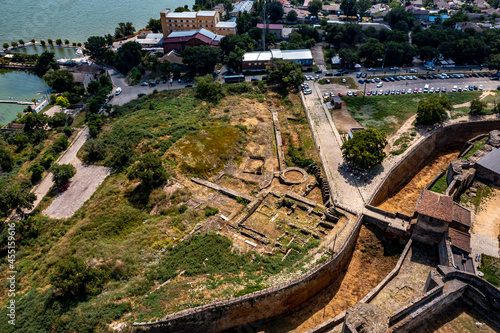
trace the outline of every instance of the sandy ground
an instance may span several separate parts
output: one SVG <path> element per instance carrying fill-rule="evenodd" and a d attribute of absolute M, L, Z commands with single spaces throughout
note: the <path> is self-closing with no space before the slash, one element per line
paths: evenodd
<path fill-rule="evenodd" d="M 61 106 L 55 105 L 53 106 L 45 112 L 43 113 L 49 117 L 53 117 L 55 114 L 56 113 L 61 112 L 62 110 Z"/>
<path fill-rule="evenodd" d="M 379 306 L 389 317 L 393 312 L 409 303 L 409 302 L 414 301 L 423 295 L 423 291 L 428 275 L 431 270 L 435 270 L 438 261 L 437 256 L 437 252 L 433 257 L 433 253 L 427 248 L 416 246 L 414 245 L 405 259 L 399 273 L 381 291 L 370 303 Z"/>
<path fill-rule="evenodd" d="M 380 240 L 370 228 L 362 226 L 352 258 L 346 271 L 334 283 L 304 304 L 295 309 L 293 313 L 265 322 L 257 328 L 256 332 L 304 332 L 316 326 L 324 321 L 337 315 L 356 303 L 361 299 L 383 279 L 394 267 L 399 256 L 384 256 L 384 248 Z"/>
<path fill-rule="evenodd" d="M 77 170 L 76 174 L 71 180 L 68 190 L 57 195 L 51 204 L 43 213 L 47 215 L 56 218 L 66 218 L 70 217 L 90 198 L 97 188 L 111 172 L 111 168 L 89 165 L 81 162 L 76 156 L 78 152 L 88 138 L 88 128 L 85 128 L 57 163 L 60 164 L 72 164 Z"/>
<path fill-rule="evenodd" d="M 452 306 L 448 307 L 445 311 L 439 313 L 432 319 L 425 322 L 416 332 L 421 333 L 432 333 L 436 332 L 443 333 L 455 333 L 500 332 L 500 330 L 496 328 L 494 324 L 490 323 L 487 318 L 482 316 L 469 306 L 461 302 L 457 302 Z"/>
<path fill-rule="evenodd" d="M 428 183 L 442 170 L 448 167 L 449 163 L 457 158 L 459 153 L 457 152 L 432 156 L 423 168 L 408 182 L 407 182 L 395 190 L 379 207 L 385 210 L 393 212 L 398 211 L 405 214 L 412 215 L 421 192 Z"/>
<path fill-rule="evenodd" d="M 332 109 L 331 114 L 337 128 L 341 133 L 348 133 L 351 128 L 360 127 L 364 127 L 360 124 L 354 119 L 348 110 L 347 106 L 343 101 L 341 109 Z"/>
<path fill-rule="evenodd" d="M 475 215 L 473 226 L 471 232 L 471 244 L 474 254 L 485 254 L 496 257 L 500 257 L 498 236 L 500 231 L 500 190 L 495 188 L 491 197 L 486 202 L 482 202 L 479 210 Z"/>
<path fill-rule="evenodd" d="M 495 95 L 495 93 L 490 91 L 485 91 L 480 95 L 479 99 L 482 100 L 488 96 L 491 95 Z M 454 108 L 466 107 L 470 107 L 470 102 L 466 102 L 461 104 L 453 105 Z"/>

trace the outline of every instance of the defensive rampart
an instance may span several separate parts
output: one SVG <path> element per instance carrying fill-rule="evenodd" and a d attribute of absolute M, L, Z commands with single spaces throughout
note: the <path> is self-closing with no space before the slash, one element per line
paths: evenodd
<path fill-rule="evenodd" d="M 369 201 L 370 206 L 379 206 L 391 193 L 396 188 L 413 177 L 424 165 L 428 159 L 433 154 L 437 152 L 443 152 L 455 150 L 459 152 L 467 141 L 481 134 L 500 128 L 500 121 L 496 120 L 481 121 L 453 124 L 436 130 L 425 139 L 410 150 L 408 154 L 388 172 L 384 180 L 377 188 Z"/>

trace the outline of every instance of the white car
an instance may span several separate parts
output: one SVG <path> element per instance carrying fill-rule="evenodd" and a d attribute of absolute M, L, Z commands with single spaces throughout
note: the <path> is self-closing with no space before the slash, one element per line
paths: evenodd
<path fill-rule="evenodd" d="M 384 85 L 383 84 L 381 81 L 380 83 L 378 83 L 376 87 L 379 88 L 380 88 Z"/>
<path fill-rule="evenodd" d="M 399 70 L 399 67 L 391 67 L 390 70 Z"/>
<path fill-rule="evenodd" d="M 457 92 L 457 88 L 458 90 L 457 86 L 455 86 L 452 88 L 452 92 Z"/>
<path fill-rule="evenodd" d="M 304 91 L 304 95 L 307 95 L 312 94 L 312 90 L 311 89 L 307 89 L 305 90 Z"/>
<path fill-rule="evenodd" d="M 352 96 L 352 92 L 350 91 L 348 91 L 347 96 L 351 97 Z"/>
<path fill-rule="evenodd" d="M 115 95 L 119 95 L 122 91 L 122 88 L 120 87 L 118 87 L 115 92 Z"/>
<path fill-rule="evenodd" d="M 483 90 L 483 85 L 480 85 L 479 88 L 479 90 Z"/>

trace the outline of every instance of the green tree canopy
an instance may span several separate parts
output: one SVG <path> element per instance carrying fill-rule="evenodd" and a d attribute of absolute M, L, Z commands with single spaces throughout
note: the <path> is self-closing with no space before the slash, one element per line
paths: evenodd
<path fill-rule="evenodd" d="M 66 108 L 70 106 L 70 102 L 69 102 L 68 98 L 61 96 L 60 96 L 56 98 L 56 105 L 60 106 L 64 108 Z"/>
<path fill-rule="evenodd" d="M 36 198 L 35 194 L 30 192 L 31 188 L 31 183 L 27 184 L 15 184 L 12 186 L 6 186 L 0 187 L 0 214 L 4 216 L 11 212 L 13 209 L 19 212 L 23 209 L 31 209 Z"/>
<path fill-rule="evenodd" d="M 142 46 L 138 43 L 133 41 L 129 41 L 131 42 L 124 43 L 118 50 L 114 59 L 114 65 L 119 71 L 123 73 L 127 73 L 134 67 L 140 64 L 142 57 Z"/>
<path fill-rule="evenodd" d="M 38 182 L 42 177 L 44 170 L 43 166 L 42 166 L 37 162 L 32 163 L 27 171 L 31 172 L 31 182 L 34 183 Z"/>
<path fill-rule="evenodd" d="M 474 99 L 470 102 L 470 114 L 477 115 L 482 113 L 485 107 L 485 103 L 478 98 Z"/>
<path fill-rule="evenodd" d="M 74 86 L 74 77 L 72 73 L 66 70 L 57 70 L 55 71 L 46 73 L 43 77 L 49 86 L 54 90 L 58 92 L 72 91 Z"/>
<path fill-rule="evenodd" d="M 412 12 L 408 11 L 406 11 L 405 7 L 400 7 L 390 10 L 389 12 L 384 18 L 390 25 L 390 26 L 394 28 L 398 22 L 402 21 L 405 22 L 410 29 L 413 27 L 415 19 Z"/>
<path fill-rule="evenodd" d="M 309 1 L 308 7 L 307 7 L 312 16 L 317 16 L 318 14 L 322 9 L 322 7 L 323 5 L 321 0 L 314 0 L 310 2 Z"/>
<path fill-rule="evenodd" d="M 294 22 L 298 19 L 298 15 L 296 11 L 295 10 L 291 10 L 291 12 L 290 10 L 286 16 L 286 20 L 290 22 Z"/>
<path fill-rule="evenodd" d="M 119 26 L 115 28 L 115 38 L 117 39 L 134 34 L 136 30 L 132 23 L 133 22 L 127 22 L 125 23 L 121 22 L 117 25 Z"/>
<path fill-rule="evenodd" d="M 237 48 L 238 48 L 244 51 L 253 51 L 254 47 L 254 41 L 249 35 L 229 34 L 221 39 L 219 44 L 219 48 L 223 51 L 221 52 L 226 56 L 230 54 L 230 52 L 235 52 Z"/>
<path fill-rule="evenodd" d="M 215 67 L 221 60 L 221 56 L 220 49 L 215 47 L 205 46 L 198 46 L 196 47 L 189 47 L 182 51 L 181 56 L 183 57 L 183 61 L 189 68 L 193 73 L 198 74 L 208 74 L 213 72 Z"/>
<path fill-rule="evenodd" d="M 53 174 L 53 179 L 55 183 L 57 186 L 61 186 L 68 183 L 71 178 L 76 174 L 76 170 L 74 166 L 70 164 L 64 164 L 60 165 L 58 164 L 54 164 L 51 168 L 51 170 Z"/>
<path fill-rule="evenodd" d="M 373 128 L 370 128 L 354 133 L 353 138 L 344 143 L 341 148 L 344 159 L 349 162 L 361 168 L 367 169 L 372 167 L 379 163 L 381 163 L 386 156 L 384 149 L 387 144 L 387 142 L 385 134 Z"/>
<path fill-rule="evenodd" d="M 208 74 L 204 76 L 196 78 L 196 97 L 201 99 L 205 99 L 213 103 L 217 103 L 222 97 L 222 86 L 220 82 L 214 81 L 212 75 Z"/>
<path fill-rule="evenodd" d="M 99 62 L 103 60 L 107 42 L 105 37 L 99 36 L 92 36 L 88 38 L 88 39 L 84 44 L 85 47 L 84 52 L 97 62 Z"/>
<path fill-rule="evenodd" d="M 279 1 L 275 0 L 269 2 L 267 12 L 269 15 L 270 20 L 273 21 L 281 20 L 284 14 L 284 11 L 283 6 Z"/>
<path fill-rule="evenodd" d="M 59 66 L 55 60 L 55 56 L 54 52 L 44 51 L 40 56 L 36 62 L 34 67 L 34 71 L 37 75 L 41 77 L 46 74 L 48 70 L 53 69 L 51 70 L 55 70 L 59 69 Z"/>
<path fill-rule="evenodd" d="M 303 83 L 305 79 L 304 74 L 303 76 L 301 65 L 293 61 L 285 61 L 278 59 L 273 58 L 270 63 L 270 65 L 267 69 L 269 73 L 268 77 L 267 82 L 279 84 L 283 88 L 292 86 L 296 87 Z"/>
<path fill-rule="evenodd" d="M 417 111 L 417 124 L 431 125 L 437 123 L 441 123 L 445 120 L 447 115 L 446 110 L 451 108 L 451 104 L 448 98 L 444 97 L 433 96 L 427 99 L 420 100 Z"/>
<path fill-rule="evenodd" d="M 161 20 L 162 19 L 157 19 L 151 18 L 148 23 L 146 27 L 146 28 L 150 29 L 153 33 L 158 33 L 162 31 Z"/>
<path fill-rule="evenodd" d="M 147 153 L 134 165 L 132 170 L 129 175 L 133 178 L 138 178 L 142 181 L 142 185 L 146 188 L 152 188 L 163 185 L 168 178 L 168 177 L 160 157 L 153 153 Z"/>

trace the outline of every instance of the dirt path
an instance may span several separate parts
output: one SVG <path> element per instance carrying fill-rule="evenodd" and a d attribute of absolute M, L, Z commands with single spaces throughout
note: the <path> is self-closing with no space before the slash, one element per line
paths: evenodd
<path fill-rule="evenodd" d="M 342 151 L 341 150 L 342 141 L 329 112 L 320 99 L 321 95 L 316 83 L 312 83 L 312 87 L 313 93 L 306 96 L 302 95 L 304 99 L 305 109 L 310 125 L 313 136 L 330 188 L 332 199 L 340 202 L 340 203 L 358 211 L 362 210 L 364 206 L 364 200 L 360 193 L 355 179 L 352 179 L 341 174 L 338 165 L 343 163 Z"/>
<path fill-rule="evenodd" d="M 271 332 L 275 333 L 286 332 L 304 332 L 337 315 L 355 304 L 361 299 L 383 279 L 394 267 L 399 256 L 384 256 L 384 247 L 381 241 L 381 235 L 377 236 L 378 230 L 362 226 L 351 261 L 346 271 L 334 283 L 304 304 L 296 309 L 292 313 L 264 323 L 261 327 L 256 328 L 258 332 Z"/>
<path fill-rule="evenodd" d="M 388 138 L 388 143 L 386 147 L 386 152 L 390 152 L 393 148 L 394 142 L 399 138 L 405 133 L 410 131 L 410 129 L 414 127 L 413 124 L 417 116 L 416 114 L 407 119 L 403 125 L 397 130 L 398 131 Z M 412 142 L 418 139 L 421 135 L 416 131 L 417 135 L 412 139 Z"/>
<path fill-rule="evenodd" d="M 471 233 L 471 244 L 474 254 L 485 254 L 496 257 L 500 257 L 498 236 L 500 231 L 500 190 L 495 188 L 491 197 L 486 202 L 482 202 L 478 211 L 475 216 Z"/>
<path fill-rule="evenodd" d="M 435 155 L 430 158 L 426 164 L 410 181 L 396 189 L 394 191 L 379 207 L 385 210 L 393 212 L 398 211 L 405 214 L 412 215 L 421 192 L 424 188 L 439 172 L 447 167 L 451 161 L 455 160 L 458 156 L 458 152 L 441 155 Z"/>
<path fill-rule="evenodd" d="M 495 95 L 495 93 L 490 91 L 485 91 L 481 94 L 483 95 L 480 95 L 479 100 L 483 100 L 485 98 L 490 95 Z M 470 102 L 466 102 L 461 104 L 453 105 L 454 108 L 469 107 L 470 107 Z"/>
<path fill-rule="evenodd" d="M 359 122 L 354 119 L 348 110 L 347 105 L 343 101 L 341 109 L 335 109 L 331 110 L 331 115 L 339 132 L 343 133 L 347 133 L 352 128 L 359 127 L 363 127 Z"/>

